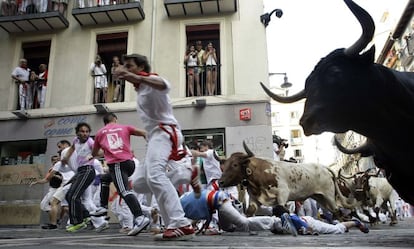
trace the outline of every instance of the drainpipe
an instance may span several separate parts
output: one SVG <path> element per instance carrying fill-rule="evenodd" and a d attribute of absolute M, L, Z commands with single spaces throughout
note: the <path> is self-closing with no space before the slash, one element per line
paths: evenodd
<path fill-rule="evenodd" d="M 153 0 L 155 1 L 152 1 L 152 14 L 151 39 L 150 57 L 150 63 L 153 64 L 154 55 L 155 49 L 155 40 L 156 22 L 156 17 L 157 1 Z M 153 68 L 153 65 L 151 65 L 151 68 Z"/>

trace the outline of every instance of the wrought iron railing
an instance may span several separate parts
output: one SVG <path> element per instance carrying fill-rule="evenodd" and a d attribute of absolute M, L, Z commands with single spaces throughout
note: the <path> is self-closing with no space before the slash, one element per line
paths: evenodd
<path fill-rule="evenodd" d="M 185 66 L 186 76 L 186 97 L 198 96 L 221 95 L 221 64 L 214 66 L 202 65 L 204 66 Z M 214 86 L 212 91 L 209 87 L 209 82 Z M 190 80 L 192 76 L 193 80 Z"/>

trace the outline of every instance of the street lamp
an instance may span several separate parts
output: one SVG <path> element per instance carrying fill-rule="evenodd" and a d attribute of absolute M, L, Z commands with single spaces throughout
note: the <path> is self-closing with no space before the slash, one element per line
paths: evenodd
<path fill-rule="evenodd" d="M 283 11 L 280 9 L 275 9 L 269 13 L 266 13 L 260 16 L 260 20 L 263 24 L 265 27 L 266 28 L 271 20 L 271 16 L 274 12 L 276 16 L 276 17 L 281 18 L 283 14 Z"/>
<path fill-rule="evenodd" d="M 284 91 L 285 89 L 285 93 L 287 97 L 288 95 L 288 90 L 293 84 L 288 81 L 287 73 L 268 73 L 269 77 L 275 75 L 284 75 L 284 81 L 280 86 Z"/>

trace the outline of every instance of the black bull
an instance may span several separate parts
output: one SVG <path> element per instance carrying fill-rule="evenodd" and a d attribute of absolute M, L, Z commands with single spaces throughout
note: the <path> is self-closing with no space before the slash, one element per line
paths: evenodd
<path fill-rule="evenodd" d="M 320 60 L 306 80 L 304 90 L 292 96 L 284 97 L 275 94 L 261 84 L 266 93 L 277 102 L 290 103 L 306 98 L 303 115 L 299 121 L 306 135 L 319 134 L 325 131 L 340 133 L 352 130 L 367 137 L 367 143 L 360 147 L 348 152 L 353 153 L 360 153 L 364 156 L 373 156 L 377 166 L 385 170 L 389 182 L 397 191 L 403 199 L 414 205 L 414 192 L 411 184 L 414 179 L 414 122 L 414 73 L 395 71 L 374 62 L 375 46 L 371 47 L 368 51 L 360 54 L 372 39 L 375 27 L 371 16 L 362 8 L 350 0 L 344 0 L 346 4 L 360 23 L 363 31 L 361 37 L 349 48 L 335 50 Z"/>

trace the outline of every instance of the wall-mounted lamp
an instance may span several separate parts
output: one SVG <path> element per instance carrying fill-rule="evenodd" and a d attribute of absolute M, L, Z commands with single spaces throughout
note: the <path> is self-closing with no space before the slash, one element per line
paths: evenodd
<path fill-rule="evenodd" d="M 109 108 L 103 103 L 98 103 L 94 104 L 95 109 L 96 107 L 97 112 L 101 114 L 105 114 L 110 112 Z"/>
<path fill-rule="evenodd" d="M 266 28 L 271 20 L 271 16 L 274 12 L 276 16 L 276 17 L 281 18 L 283 14 L 283 11 L 280 9 L 275 9 L 269 13 L 266 13 L 260 16 L 260 20 L 263 24 Z"/>
<path fill-rule="evenodd" d="M 25 110 L 15 110 L 17 111 L 12 111 L 12 113 L 18 117 L 20 119 L 24 119 L 24 120 L 29 118 L 30 117 L 30 113 L 29 115 Z"/>
<path fill-rule="evenodd" d="M 284 75 L 284 81 L 280 86 L 281 88 L 285 90 L 286 97 L 288 94 L 288 90 L 293 84 L 288 81 L 287 73 L 268 73 L 269 77 L 275 75 Z"/>

